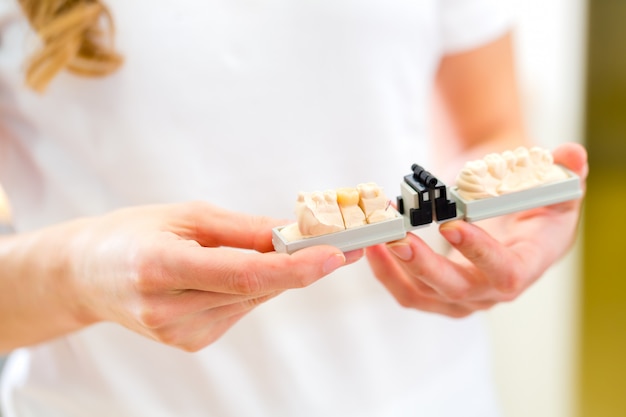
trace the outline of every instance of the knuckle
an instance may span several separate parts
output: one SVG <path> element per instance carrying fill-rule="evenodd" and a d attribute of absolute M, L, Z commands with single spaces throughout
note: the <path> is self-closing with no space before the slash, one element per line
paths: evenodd
<path fill-rule="evenodd" d="M 488 246 L 481 245 L 475 245 L 469 248 L 467 253 L 468 257 L 476 261 L 479 261 L 490 258 L 491 250 Z"/>
<path fill-rule="evenodd" d="M 407 309 L 412 308 L 417 308 L 415 307 L 417 303 L 412 301 L 409 297 L 405 296 L 397 296 L 396 299 L 399 305 L 402 307 Z"/>
<path fill-rule="evenodd" d="M 498 304 L 497 302 L 491 302 L 487 303 L 481 308 L 483 311 L 487 311 L 490 310 Z"/>
<path fill-rule="evenodd" d="M 498 282 L 497 289 L 506 297 L 514 297 L 510 300 L 512 301 L 518 296 L 522 289 L 524 281 L 522 275 L 519 271 L 515 270 L 511 270 L 504 275 Z"/>
<path fill-rule="evenodd" d="M 498 302 L 496 301 L 486 301 L 473 305 L 473 308 L 478 311 L 487 311 L 493 308 L 494 306 L 498 304 Z"/>
<path fill-rule="evenodd" d="M 310 285 L 314 282 L 316 281 L 317 276 L 313 274 L 298 273 L 294 276 L 293 283 L 293 288 L 304 288 Z"/>
<path fill-rule="evenodd" d="M 472 311 L 453 311 L 448 315 L 454 319 L 463 319 L 470 316 L 475 312 Z"/>
<path fill-rule="evenodd" d="M 176 347 L 186 352 L 190 353 L 194 353 L 199 351 L 212 344 L 218 340 L 221 336 L 223 332 L 210 332 L 210 333 L 201 338 L 182 344 Z"/>
<path fill-rule="evenodd" d="M 139 294 L 148 294 L 152 291 L 153 287 L 153 281 L 150 275 L 148 274 L 137 271 L 137 273 L 133 275 L 131 279 L 134 290 Z"/>
<path fill-rule="evenodd" d="M 166 330 L 159 330 L 157 329 L 151 332 L 151 337 L 158 342 L 166 345 L 176 347 L 179 345 L 178 340 L 174 333 L 170 331 Z"/>
<path fill-rule="evenodd" d="M 155 308 L 150 304 L 142 304 L 138 309 L 136 314 L 137 320 L 142 327 L 153 330 L 159 329 L 165 325 L 167 321 L 167 317 L 161 314 L 159 309 Z"/>
<path fill-rule="evenodd" d="M 185 352 L 190 353 L 195 353 L 199 351 L 206 346 L 202 343 L 190 343 L 188 344 L 184 344 L 173 346 Z"/>
<path fill-rule="evenodd" d="M 261 252 L 270 252 L 275 249 L 272 244 L 271 231 L 274 226 L 276 226 L 276 222 L 272 218 L 264 216 L 254 216 L 249 219 L 251 224 L 250 229 L 251 230 L 265 231 L 262 233 L 253 233 L 254 238 L 252 244 L 252 248 Z"/>
<path fill-rule="evenodd" d="M 243 272 L 237 275 L 234 280 L 234 289 L 237 293 L 247 295 L 251 295 L 260 292 L 262 287 L 261 283 L 261 279 L 259 275 L 256 271 L 246 271 L 248 272 Z"/>
<path fill-rule="evenodd" d="M 132 255 L 132 266 L 130 269 L 130 279 L 134 289 L 141 294 L 147 294 L 151 293 L 155 290 L 158 279 L 158 263 L 154 254 L 149 250 L 139 250 Z"/>
<path fill-rule="evenodd" d="M 269 295 L 258 297 L 247 299 L 242 302 L 242 306 L 244 311 L 250 310 L 262 304 L 266 301 L 273 297 Z"/>
<path fill-rule="evenodd" d="M 449 288 L 445 291 L 443 295 L 449 300 L 453 302 L 460 302 L 464 301 L 469 297 L 470 293 L 470 287 L 455 287 L 453 288 Z"/>
<path fill-rule="evenodd" d="M 462 319 L 468 317 L 474 313 L 475 312 L 471 310 L 456 308 L 454 308 L 444 313 L 448 316 L 452 318 L 458 319 Z"/>
<path fill-rule="evenodd" d="M 320 277 L 317 273 L 312 271 L 311 268 L 304 267 L 293 259 L 290 259 L 288 263 L 285 266 L 285 270 L 289 272 L 289 286 L 292 288 L 304 288 L 310 285 L 316 281 Z"/>
<path fill-rule="evenodd" d="M 432 302 L 429 298 L 418 291 L 408 291 L 396 295 L 396 300 L 401 307 L 408 309 L 413 309 L 422 310 L 426 309 Z"/>
<path fill-rule="evenodd" d="M 501 292 L 499 295 L 499 300 L 502 302 L 512 302 L 516 300 L 519 296 L 521 292 Z"/>
<path fill-rule="evenodd" d="M 152 333 L 152 337 L 158 342 L 165 345 L 187 352 L 195 352 L 201 349 L 204 346 L 200 346 L 196 343 L 183 337 L 184 332 L 183 332 L 178 328 L 174 328 L 174 329 L 155 331 Z"/>

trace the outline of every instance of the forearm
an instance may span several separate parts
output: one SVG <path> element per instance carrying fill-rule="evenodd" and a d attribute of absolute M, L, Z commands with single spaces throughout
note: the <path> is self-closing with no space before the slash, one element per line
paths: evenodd
<path fill-rule="evenodd" d="M 0 237 L 0 352 L 44 341 L 80 329 L 94 320 L 89 318 L 72 281 L 68 234 L 72 228 L 72 224 L 65 224 L 22 235 L 9 235 Z"/>
<path fill-rule="evenodd" d="M 437 91 L 445 118 L 442 124 L 446 125 L 445 162 L 446 174 L 457 172 L 466 161 L 482 158 L 488 153 L 515 149 L 519 146 L 530 146 L 532 142 L 527 134 L 521 110 L 520 97 L 516 79 L 512 35 L 508 34 L 480 48 L 444 57 L 437 74 Z"/>

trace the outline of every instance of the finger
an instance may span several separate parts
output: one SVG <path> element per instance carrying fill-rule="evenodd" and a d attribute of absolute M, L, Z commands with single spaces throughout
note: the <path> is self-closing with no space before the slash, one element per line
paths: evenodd
<path fill-rule="evenodd" d="M 472 301 L 468 302 L 464 300 L 459 302 L 449 300 L 418 279 L 407 278 L 408 276 L 399 265 L 392 253 L 381 244 L 367 249 L 367 256 L 373 271 L 377 277 L 400 304 L 405 307 L 444 315 L 456 318 L 464 317 L 475 311 L 489 309 L 498 301 L 488 300 Z"/>
<path fill-rule="evenodd" d="M 359 250 L 348 251 L 350 252 L 344 252 L 344 255 L 346 259 L 346 261 L 345 265 L 349 265 L 354 263 L 361 259 L 364 255 L 366 250 L 362 249 L 357 249 Z"/>
<path fill-rule="evenodd" d="M 260 297 L 216 308 L 211 308 L 183 318 L 152 332 L 151 337 L 165 344 L 181 348 L 188 351 L 195 351 L 213 342 L 223 335 L 231 326 L 257 306 L 269 300 L 279 294 L 278 292 Z"/>
<path fill-rule="evenodd" d="M 454 221 L 445 223 L 440 226 L 440 231 L 446 240 L 468 260 L 473 264 L 468 275 L 476 279 L 484 278 L 499 291 L 507 293 L 520 292 L 524 284 L 523 275 L 534 275 L 533 268 L 533 259 L 541 259 L 541 254 L 534 253 L 539 245 L 524 245 L 527 262 L 523 262 L 517 251 L 509 250 L 479 227 L 463 221 Z"/>
<path fill-rule="evenodd" d="M 291 255 L 279 253 L 248 253 L 226 248 L 214 248 L 192 247 L 184 245 L 177 245 L 172 249 L 166 252 L 162 261 L 165 277 L 171 281 L 169 284 L 171 289 L 193 289 L 231 294 L 255 295 L 295 288 L 306 287 L 346 263 L 346 257 L 340 250 L 331 246 L 317 246 L 300 250 Z"/>
<path fill-rule="evenodd" d="M 463 304 L 450 302 L 446 300 L 437 299 L 433 299 L 426 296 L 422 296 L 418 294 L 413 294 L 410 304 L 406 305 L 403 304 L 404 307 L 412 308 L 420 311 L 442 315 L 454 318 L 464 318 L 479 310 L 470 307 Z"/>
<path fill-rule="evenodd" d="M 420 281 L 448 300 L 461 301 L 472 295 L 478 289 L 482 289 L 482 283 L 478 283 L 471 279 L 472 270 L 460 267 L 446 258 L 436 253 L 421 239 L 411 233 L 406 239 L 386 245 L 388 250 L 394 255 L 399 265 L 413 281 Z"/>
<path fill-rule="evenodd" d="M 210 318 L 208 323 L 206 316 L 200 314 L 193 318 L 197 323 L 186 326 L 177 326 L 165 331 L 155 332 L 149 335 L 153 339 L 161 343 L 184 350 L 188 352 L 196 352 L 216 341 L 221 337 L 234 325 L 250 311 L 250 310 L 234 315 L 217 320 Z M 212 312 L 208 312 L 204 314 L 209 317 Z"/>
<path fill-rule="evenodd" d="M 219 339 L 239 321 L 252 310 L 249 310 L 223 319 L 213 324 L 210 331 L 200 331 L 187 347 L 186 350 L 190 352 L 195 352 L 213 343 Z"/>
<path fill-rule="evenodd" d="M 251 249 L 262 252 L 268 252 L 273 250 L 272 239 L 272 228 L 285 223 L 281 221 L 263 216 L 255 216 L 231 211 L 203 202 L 192 202 L 175 206 L 173 215 L 176 219 L 177 233 L 182 237 L 193 240 L 206 247 L 213 247 L 224 246 Z"/>
<path fill-rule="evenodd" d="M 168 324 L 203 311 L 229 305 L 254 302 L 253 300 L 269 295 L 270 294 L 250 295 L 238 295 L 218 293 L 193 290 L 183 290 L 170 294 L 164 294 L 160 293 L 148 295 L 148 299 L 142 301 L 141 304 L 134 309 L 137 320 L 145 327 L 151 329 L 158 329 Z"/>
<path fill-rule="evenodd" d="M 367 259 L 373 274 L 398 301 L 403 306 L 408 307 L 411 303 L 411 299 L 410 294 L 416 290 L 414 281 L 404 271 L 400 266 L 394 256 L 386 249 L 384 245 L 377 245 L 366 248 Z"/>
<path fill-rule="evenodd" d="M 433 288 L 428 281 L 422 279 L 422 274 L 427 273 L 420 269 L 423 265 L 416 261 L 416 253 L 432 261 L 436 258 L 441 258 L 431 248 L 415 236 L 412 236 L 383 245 L 378 245 L 367 250 L 368 260 L 375 275 L 403 306 L 410 306 L 415 303 L 414 295 L 433 297 L 440 294 L 441 290 Z M 441 270 L 437 273 L 445 272 Z M 449 275 L 444 274 L 447 278 Z"/>
<path fill-rule="evenodd" d="M 376 245 L 366 249 L 367 258 L 374 274 L 401 306 L 427 312 L 445 315 L 451 317 L 460 318 L 471 314 L 472 310 L 459 304 L 451 303 L 447 300 L 443 300 L 440 295 L 420 281 L 412 278 L 407 275 L 387 248 L 383 245 Z"/>

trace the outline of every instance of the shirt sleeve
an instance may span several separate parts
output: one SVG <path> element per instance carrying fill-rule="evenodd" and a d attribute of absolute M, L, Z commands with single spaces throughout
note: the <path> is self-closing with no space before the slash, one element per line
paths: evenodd
<path fill-rule="evenodd" d="M 460 52 L 478 47 L 502 36 L 513 27 L 513 19 L 511 7 L 502 3 L 508 3 L 502 0 L 440 0 L 440 22 L 442 46 L 444 53 L 451 53 Z"/>

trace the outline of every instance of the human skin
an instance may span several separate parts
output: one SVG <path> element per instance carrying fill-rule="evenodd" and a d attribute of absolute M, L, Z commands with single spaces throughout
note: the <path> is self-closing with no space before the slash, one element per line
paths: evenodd
<path fill-rule="evenodd" d="M 344 254 L 334 247 L 320 246 L 303 250 L 291 255 L 272 252 L 271 229 L 285 221 L 231 212 L 203 202 L 169 205 L 145 206 L 119 210 L 103 216 L 80 219 L 42 229 L 31 233 L 0 237 L 0 352 L 48 340 L 102 321 L 116 322 L 151 339 L 188 351 L 196 351 L 213 342 L 253 308 L 288 289 L 305 287 L 336 269 L 359 258 L 360 252 Z M 233 250 L 241 247 L 252 251 Z"/>
<path fill-rule="evenodd" d="M 462 221 L 452 221 L 441 225 L 439 231 L 453 248 L 448 255 L 437 254 L 418 236 L 410 233 L 405 239 L 368 248 L 366 252 L 369 263 L 376 276 L 402 306 L 454 317 L 464 317 L 476 311 L 487 309 L 498 303 L 514 300 L 535 281 L 570 248 L 574 240 L 579 220 L 582 199 L 508 215 L 473 224 Z M 532 145 L 523 127 L 515 78 L 511 35 L 507 35 L 481 48 L 443 58 L 438 75 L 438 86 L 457 137 L 460 153 L 453 158 L 460 169 L 460 162 L 475 159 L 488 153 Z M 581 146 L 576 144 L 564 144 L 553 152 L 555 163 L 563 165 L 579 175 L 583 190 L 588 171 L 586 150 Z"/>
<path fill-rule="evenodd" d="M 581 205 L 580 199 L 487 220 L 474 224 L 459 220 L 440 225 L 440 232 L 454 249 L 446 256 L 435 253 L 424 241 L 414 234 L 408 234 L 406 239 L 367 249 L 367 257 L 376 276 L 403 306 L 455 317 L 464 317 L 476 311 L 488 309 L 498 303 L 514 300 L 533 283 L 558 259 L 569 249 L 575 237 Z M 586 153 L 580 145 L 566 143 L 555 150 L 555 160 L 578 174 L 582 179 L 586 178 Z"/>
<path fill-rule="evenodd" d="M 129 208 L 98 217 L 80 219 L 25 234 L 0 237 L 0 352 L 42 342 L 102 321 L 115 322 L 149 338 L 189 351 L 196 351 L 216 340 L 245 314 L 286 289 L 306 287 L 338 267 L 357 260 L 364 251 L 345 254 L 330 246 L 309 247 L 291 255 L 272 253 L 271 228 L 286 222 L 226 211 L 206 203 L 195 203 Z M 578 222 L 580 200 L 503 217 L 477 225 L 456 221 L 441 226 L 441 232 L 456 250 L 446 257 L 437 255 L 418 237 L 411 234 L 404 240 L 367 249 L 367 257 L 376 276 L 403 306 L 459 317 L 517 297 L 570 247 Z M 513 69 L 511 39 L 509 35 L 471 52 L 444 57 L 437 80 L 460 140 L 459 169 L 462 162 L 529 143 L 522 126 Z M 578 173 L 584 182 L 587 170 L 585 150 L 574 144 L 557 149 L 554 159 Z M 245 252 L 228 248 L 252 249 Z"/>

